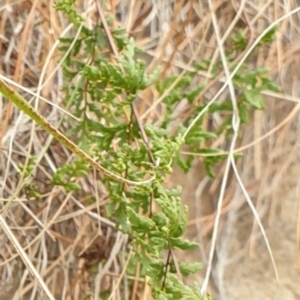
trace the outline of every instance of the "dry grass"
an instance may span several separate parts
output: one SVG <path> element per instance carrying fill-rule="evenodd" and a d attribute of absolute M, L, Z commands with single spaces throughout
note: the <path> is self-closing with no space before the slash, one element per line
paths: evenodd
<path fill-rule="evenodd" d="M 49 290 L 49 299 L 81 299 L 90 292 L 108 291 L 111 299 L 150 299 L 149 289 L 138 277 L 130 278 L 124 275 L 129 253 L 126 237 L 114 231 L 114 222 L 101 216 L 102 209 L 108 199 L 96 173 L 81 181 L 82 192 L 65 194 L 62 189 L 48 185 L 47 181 L 56 169 L 73 159 L 72 155 L 48 136 L 5 100 L 1 98 L 0 105 L 1 120 L 0 125 L 0 195 L 3 205 L 10 199 L 14 200 L 0 220 L 2 226 L 1 241 L 4 246 L 1 251 L 3 275 L 0 294 L 1 299 L 12 299 L 13 293 L 17 289 L 14 299 L 46 299 L 38 286 L 45 283 Z M 249 39 L 249 47 L 269 25 L 299 5 L 296 0 L 283 5 L 282 1 L 198 1 L 194 0 L 134 1 L 110 0 L 107 7 L 118 19 L 113 26 L 124 25 L 128 34 L 136 38 L 137 44 L 144 50 L 149 72 L 159 65 L 163 67 L 163 77 L 177 73 L 179 78 L 192 68 L 192 62 L 205 58 L 212 60 L 211 67 L 220 59 L 221 45 L 236 27 L 243 28 Z M 232 151 L 238 148 L 244 152 L 245 158 L 237 164 L 238 173 L 260 216 L 267 233 L 278 224 L 284 212 L 297 214 L 298 201 L 279 201 L 280 197 L 290 192 L 288 185 L 296 186 L 297 167 L 291 173 L 291 164 L 296 161 L 298 146 L 299 72 L 298 63 L 299 43 L 299 13 L 281 21 L 274 43 L 260 51 L 250 64 L 252 68 L 266 66 L 270 68 L 270 74 L 282 88 L 282 92 L 277 95 L 266 93 L 267 107 L 265 112 L 255 112 L 250 125 L 244 128 L 243 140 L 236 145 L 232 143 Z M 58 52 L 55 46 L 59 37 L 69 29 L 67 20 L 53 9 L 53 1 L 2 1 L 0 3 L 0 35 L 1 75 L 47 99 L 49 104 L 35 98 L 33 104 L 52 124 L 58 124 L 63 116 L 63 110 L 57 108 L 61 103 L 63 95 L 59 92 L 64 80 L 58 61 Z M 217 178 L 212 182 L 203 179 L 189 183 L 194 186 L 193 197 L 184 199 L 191 207 L 197 207 L 195 215 L 191 215 L 190 224 L 196 231 L 194 238 L 202 242 L 202 260 L 212 267 L 212 281 L 221 299 L 226 299 L 226 269 L 236 241 L 251 258 L 263 242 L 256 239 L 260 232 L 251 213 L 245 207 L 245 192 L 240 191 L 234 176 L 230 176 L 228 183 L 224 182 L 226 168 L 220 165 Z M 139 104 L 138 111 L 142 122 L 160 122 L 164 107 L 154 90 L 149 89 L 140 96 L 146 100 Z M 31 155 L 39 157 L 34 181 L 43 197 L 38 201 L 28 201 L 24 192 L 25 181 L 18 171 L 18 164 L 27 164 Z M 207 86 L 196 103 L 208 102 L 220 89 L 228 76 L 225 71 L 213 80 L 210 72 L 198 74 L 194 81 L 195 85 L 206 82 Z M 183 100 L 174 112 L 176 120 L 172 126 L 187 120 L 194 107 L 189 105 Z M 78 8 L 85 12 L 87 25 L 97 12 L 93 1 L 77 1 Z M 293 220 L 292 230 L 299 236 L 299 217 Z M 214 145 L 228 151 L 228 146 L 221 137 Z M 94 261 L 100 261 L 99 268 L 92 273 L 88 269 Z M 209 253 L 218 255 L 218 263 L 206 259 Z M 217 219 L 220 223 L 211 241 L 212 230 Z M 216 115 L 213 120 L 214 126 L 218 126 L 221 115 Z M 16 248 L 11 232 L 16 238 L 21 248 Z M 95 197 L 97 204 L 89 205 L 90 197 Z M 176 182 L 188 181 L 183 174 Z M 219 200 L 214 202 L 204 192 Z M 12 272 L 17 280 L 10 281 Z M 66 124 L 62 123 L 60 130 L 64 131 Z M 23 266 L 17 254 L 22 254 Z M 234 89 L 229 94 L 234 100 Z M 197 278 L 200 287 L 203 278 Z M 121 281 L 126 290 L 119 288 Z M 30 96 L 19 88 L 20 93 Z M 243 219 L 243 212 L 249 217 Z M 236 61 L 241 60 L 245 52 Z"/>

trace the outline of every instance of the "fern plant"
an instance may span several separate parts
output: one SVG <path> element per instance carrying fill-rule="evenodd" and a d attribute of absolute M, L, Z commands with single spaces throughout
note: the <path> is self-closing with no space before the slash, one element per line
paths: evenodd
<path fill-rule="evenodd" d="M 214 176 L 212 166 L 226 157 L 221 150 L 206 146 L 220 134 L 230 137 L 231 131 L 231 104 L 230 100 L 214 102 L 183 141 L 181 136 L 197 113 L 204 109 L 205 103 L 195 105 L 194 113 L 170 135 L 167 128 L 172 119 L 172 108 L 184 98 L 192 105 L 206 86 L 198 85 L 192 89 L 191 81 L 197 70 L 209 68 L 209 61 L 204 61 L 195 66 L 195 70 L 179 80 L 173 89 L 163 100 L 167 110 L 160 127 L 148 123 L 142 129 L 134 112 L 134 101 L 140 92 L 154 85 L 161 96 L 174 81 L 176 76 L 158 80 L 159 70 L 150 75 L 146 74 L 146 63 L 136 59 L 136 54 L 140 52 L 133 39 L 129 39 L 121 28 L 110 31 L 120 54 L 113 63 L 104 52 L 110 47 L 102 24 L 98 24 L 92 29 L 85 27 L 82 19 L 73 6 L 75 1 L 59 0 L 56 5 L 56 9 L 63 12 L 80 32 L 79 38 L 74 42 L 74 37 L 61 39 L 61 50 L 63 54 L 73 42 L 74 46 L 64 62 L 64 75 L 67 82 L 63 88 L 65 95 L 65 101 L 74 111 L 75 116 L 82 121 L 69 120 L 71 129 L 69 135 L 75 138 L 80 147 L 98 160 L 108 170 L 132 181 L 139 181 L 149 178 L 154 178 L 152 182 L 137 186 L 128 186 L 118 180 L 106 177 L 101 178 L 110 196 L 110 200 L 106 207 L 107 216 L 117 219 L 118 229 L 130 237 L 134 255 L 128 267 L 128 273 L 133 272 L 138 264 L 140 268 L 140 276 L 149 276 L 153 299 L 203 299 L 197 287 L 191 288 L 179 281 L 178 272 L 185 276 L 198 271 L 201 267 L 200 263 L 186 264 L 182 263 L 176 264 L 172 256 L 174 249 L 188 250 L 198 247 L 197 243 L 188 241 L 183 238 L 187 220 L 187 208 L 182 205 L 180 196 L 181 188 L 167 189 L 163 186 L 166 175 L 172 173 L 172 162 L 177 163 L 187 172 L 196 154 L 211 154 L 203 159 L 208 175 Z M 250 108 L 263 109 L 263 99 L 260 92 L 266 89 L 277 90 L 276 86 L 267 78 L 265 69 L 249 73 L 245 67 L 234 78 L 235 85 L 242 90 L 238 99 L 240 116 L 243 123 L 248 121 Z M 84 176 L 88 170 L 86 165 L 79 161 L 59 169 L 53 178 L 53 183 L 65 187 L 67 191 L 76 190 L 81 187 L 70 183 L 69 178 Z M 218 132 L 209 132 L 203 129 L 204 119 L 216 112 L 228 112 L 228 118 L 220 127 Z M 180 150 L 183 145 L 188 146 L 195 155 L 191 155 L 186 161 L 180 157 Z M 240 34 L 233 37 L 235 48 L 241 51 L 244 44 L 244 37 Z"/>

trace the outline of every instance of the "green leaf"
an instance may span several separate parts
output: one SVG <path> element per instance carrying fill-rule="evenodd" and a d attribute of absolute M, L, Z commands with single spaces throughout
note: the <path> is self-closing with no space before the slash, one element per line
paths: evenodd
<path fill-rule="evenodd" d="M 154 70 L 153 74 L 149 75 L 146 81 L 146 85 L 147 87 L 153 85 L 158 79 L 161 73 L 162 69 L 162 67 L 158 66 L 160 67 L 158 67 Z"/>
<path fill-rule="evenodd" d="M 126 209 L 128 217 L 131 223 L 133 228 L 138 228 L 140 232 L 141 231 L 149 231 L 154 229 L 155 227 L 155 223 L 151 219 L 138 214 L 129 206 L 128 205 Z"/>
<path fill-rule="evenodd" d="M 189 171 L 192 166 L 193 160 L 194 162 L 194 157 L 190 155 L 189 155 L 187 159 L 183 159 L 182 157 L 178 156 L 176 160 L 176 162 L 181 169 L 182 167 L 182 169 L 186 174 Z"/>
<path fill-rule="evenodd" d="M 246 101 L 253 106 L 258 109 L 264 109 L 265 105 L 264 106 L 264 101 L 263 97 L 259 94 L 256 93 L 251 90 L 244 90 L 243 93 L 244 96 Z"/>
<path fill-rule="evenodd" d="M 187 102 L 191 103 L 196 100 L 200 93 L 204 90 L 205 86 L 206 85 L 202 84 L 193 90 L 184 94 L 184 97 L 189 101 Z"/>
<path fill-rule="evenodd" d="M 197 273 L 199 270 L 203 269 L 203 264 L 199 263 L 184 263 L 180 262 L 179 264 L 179 268 L 182 275 L 186 277 L 187 276 L 191 274 Z M 176 268 L 174 264 L 172 264 L 171 267 L 171 271 L 172 273 L 176 273 Z"/>
<path fill-rule="evenodd" d="M 111 32 L 114 39 L 115 40 L 119 51 L 122 51 L 124 48 L 128 43 L 128 38 L 126 34 L 126 30 L 123 28 L 117 28 L 111 31 Z"/>
<path fill-rule="evenodd" d="M 230 37 L 233 43 L 235 48 L 238 50 L 244 50 L 246 47 L 248 43 L 247 37 L 245 36 L 244 31 L 239 29 L 234 33 Z"/>
<path fill-rule="evenodd" d="M 83 71 L 83 73 L 88 80 L 95 81 L 100 79 L 100 73 L 98 68 L 94 66 L 85 65 Z"/>
<path fill-rule="evenodd" d="M 178 248 L 182 250 L 188 250 L 195 249 L 199 247 L 199 244 L 197 243 L 186 240 L 182 240 L 182 238 L 180 237 L 178 238 L 170 238 L 170 242 L 173 247 Z"/>
<path fill-rule="evenodd" d="M 261 39 L 259 44 L 261 44 L 259 45 L 268 44 L 274 41 L 277 29 L 278 29 L 278 26 L 275 26 L 273 27 L 268 31 L 267 32 L 262 38 L 263 39 Z"/>
<path fill-rule="evenodd" d="M 152 262 L 154 263 L 150 263 L 149 270 L 148 268 L 147 274 L 152 280 L 159 281 L 162 279 L 165 273 L 165 266 L 163 262 Z"/>

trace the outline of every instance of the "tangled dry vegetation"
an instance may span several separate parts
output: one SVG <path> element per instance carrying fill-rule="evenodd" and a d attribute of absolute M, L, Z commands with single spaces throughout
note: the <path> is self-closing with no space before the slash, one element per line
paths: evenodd
<path fill-rule="evenodd" d="M 149 288 L 139 277 L 124 278 L 125 259 L 115 259 L 117 253 L 129 251 L 127 241 L 113 229 L 113 221 L 101 217 L 95 204 L 88 202 L 92 194 L 97 197 L 101 212 L 108 199 L 96 173 L 79 182 L 83 191 L 66 194 L 61 188 L 49 185 L 48 180 L 58 167 L 73 159 L 69 152 L 47 135 L 2 97 L 0 103 L 0 195 L 2 209 L 9 199 L 15 199 L 6 210 L 1 212 L 1 268 L 3 272 L 0 284 L 0 299 L 45 299 L 36 282 L 45 282 L 55 299 L 81 299 L 91 291 L 107 291 L 111 299 L 127 299 L 118 287 L 121 280 L 133 282 L 130 299 L 150 299 Z M 253 113 L 250 124 L 243 127 L 243 135 L 237 146 L 245 155 L 238 163 L 240 177 L 263 222 L 273 253 L 280 281 L 276 281 L 273 266 L 263 238 L 233 172 L 224 193 L 209 289 L 216 299 L 300 299 L 299 276 L 300 214 L 298 202 L 299 152 L 299 52 L 299 12 L 280 22 L 273 44 L 259 50 L 248 68 L 270 67 L 270 74 L 282 89 L 280 94 L 266 94 L 266 110 Z M 240 1 L 154 0 L 106 0 L 109 11 L 117 17 L 114 26 L 122 25 L 145 52 L 144 57 L 150 71 L 159 65 L 163 65 L 163 76 L 174 74 L 181 76 L 192 67 L 192 62 L 204 58 L 212 60 L 212 66 L 219 58 L 218 39 L 226 40 L 234 28 L 242 28 L 251 44 L 267 26 L 300 5 L 297 1 L 279 1 L 245 0 Z M 43 96 L 50 102 L 36 101 L 32 104 L 53 124 L 59 123 L 61 115 L 60 105 L 63 96 L 59 90 L 64 81 L 59 64 L 58 39 L 68 27 L 68 21 L 53 9 L 54 1 L 37 0 L 27 1 L 1 0 L 0 5 L 0 39 L 1 75 Z M 192 253 L 188 260 L 208 262 L 220 188 L 224 173 L 223 164 L 216 169 L 217 177 L 213 180 L 206 178 L 200 158 L 187 176 L 176 168 L 166 184 L 172 185 L 179 184 L 183 185 L 183 201 L 191 208 L 187 236 L 200 242 L 202 248 Z M 142 122 L 158 122 L 164 111 L 158 104 L 158 97 L 150 88 L 143 96 L 144 101 L 137 106 Z M 213 81 L 209 72 L 202 72 L 197 79 L 198 84 L 205 82 L 207 86 L 199 101 L 211 99 L 225 81 L 224 72 Z M 17 166 L 27 163 L 32 154 L 40 159 L 33 182 L 24 182 Z M 97 10 L 94 1 L 79 0 L 77 8 L 86 13 L 86 22 L 97 17 Z M 193 109 L 183 100 L 176 112 L 178 122 L 184 122 Z M 42 195 L 39 201 L 32 200 L 29 188 L 34 184 Z M 223 115 L 216 115 L 209 126 L 217 127 Z M 228 145 L 220 138 L 215 145 L 228 151 Z M 205 272 L 193 278 L 201 285 Z M 100 262 L 98 270 L 88 270 L 94 262 Z M 215 13 L 219 35 L 214 31 L 213 19 Z M 30 276 L 30 261 L 38 272 Z M 67 131 L 67 123 L 63 123 L 59 129 Z M 18 254 L 24 250 L 23 264 Z M 20 248 L 16 249 L 14 236 Z M 178 254 L 178 260 L 187 259 Z M 22 95 L 30 96 L 19 88 Z"/>

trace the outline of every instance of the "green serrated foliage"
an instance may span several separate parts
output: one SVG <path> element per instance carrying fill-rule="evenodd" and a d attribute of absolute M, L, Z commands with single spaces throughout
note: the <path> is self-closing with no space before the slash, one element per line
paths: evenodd
<path fill-rule="evenodd" d="M 256 92 L 255 90 L 246 90 L 244 91 L 243 92 L 243 96 L 245 101 L 250 104 L 254 107 L 260 110 L 265 109 L 264 100 L 261 94 Z"/>
<path fill-rule="evenodd" d="M 22 190 L 25 194 L 27 200 L 30 201 L 35 200 L 39 200 L 41 197 L 41 195 L 36 185 L 34 184 L 25 184 L 22 189 Z"/>
<path fill-rule="evenodd" d="M 191 155 L 190 154 L 187 158 L 183 158 L 180 156 L 177 157 L 175 161 L 176 164 L 186 173 L 191 169 L 193 161 L 194 161 L 194 157 Z"/>
<path fill-rule="evenodd" d="M 137 59 L 137 54 L 142 52 L 136 45 L 133 39 L 128 37 L 124 28 L 111 28 L 112 37 L 120 55 L 111 60 L 111 45 L 101 22 L 92 28 L 83 27 L 82 19 L 76 11 L 74 1 L 58 0 L 56 7 L 66 15 L 80 32 L 76 41 L 69 37 L 60 39 L 62 52 L 67 51 L 73 45 L 63 65 L 64 74 L 66 83 L 62 89 L 65 94 L 65 103 L 80 121 L 68 120 L 70 129 L 69 134 L 83 150 L 91 154 L 104 168 L 129 180 L 140 181 L 153 178 L 152 182 L 138 186 L 132 186 L 104 176 L 101 179 L 109 195 L 109 200 L 105 207 L 107 216 L 115 219 L 119 230 L 130 236 L 133 255 L 128 266 L 128 274 L 135 275 L 137 266 L 140 265 L 140 277 L 149 276 L 153 299 L 181 299 L 204 300 L 197 290 L 193 290 L 179 280 L 175 266 L 172 262 L 166 263 L 165 254 L 178 248 L 184 251 L 194 249 L 198 244 L 182 239 L 187 223 L 187 208 L 181 204 L 181 189 L 167 189 L 164 185 L 166 175 L 172 172 L 173 164 L 177 163 L 187 172 L 191 167 L 194 159 L 193 154 L 183 158 L 180 154 L 181 147 L 185 146 L 192 152 L 200 156 L 208 175 L 214 177 L 214 166 L 227 157 L 222 150 L 211 147 L 212 142 L 221 135 L 230 138 L 232 134 L 232 99 L 215 101 L 207 110 L 205 104 L 210 100 L 198 99 L 205 87 L 198 75 L 199 71 L 210 71 L 214 79 L 223 68 L 220 59 L 212 66 L 211 61 L 205 59 L 194 64 L 194 69 L 181 78 L 176 75 L 161 79 L 160 67 L 151 74 L 147 74 L 145 62 Z M 239 114 L 242 123 L 248 122 L 253 109 L 264 109 L 264 100 L 262 94 L 263 90 L 278 91 L 278 89 L 267 76 L 268 70 L 264 69 L 250 70 L 245 63 L 233 79 L 234 86 L 237 91 L 237 98 Z M 141 120 L 148 140 L 147 145 L 132 110 L 132 105 L 142 90 L 155 86 L 159 96 L 164 96 L 160 105 L 165 108 L 165 114 L 160 116 L 162 125 L 152 124 L 144 119 Z M 87 175 L 88 167 L 76 161 L 59 169 L 53 177 L 53 183 L 63 186 L 68 192 L 81 188 L 75 181 L 80 177 Z M 170 134 L 167 129 L 176 116 L 172 113 L 184 98 L 193 109 L 193 113 Z M 248 42 L 243 32 L 238 30 L 231 36 L 232 48 L 227 50 L 227 61 L 232 62 L 240 52 L 244 50 Z M 179 271 L 185 276 L 200 269 L 200 264 L 186 264 L 179 262 Z M 180 138 L 196 116 L 206 111 L 189 132 L 184 141 Z M 215 113 L 224 121 L 216 126 L 213 121 Z M 107 13 L 106 21 L 109 27 L 113 24 L 113 17 Z M 273 36 L 270 31 L 263 42 L 268 42 Z"/>
<path fill-rule="evenodd" d="M 170 266 L 170 272 L 176 274 L 177 270 L 178 272 L 177 268 L 179 267 L 179 270 L 182 275 L 186 277 L 187 276 L 191 274 L 192 274 L 196 273 L 202 269 L 203 269 L 203 265 L 200 263 L 185 263 L 179 262 L 177 267 L 176 265 L 172 263 Z"/>
<path fill-rule="evenodd" d="M 259 45 L 269 44 L 270 43 L 274 41 L 275 37 L 278 27 L 279 26 L 273 26 L 262 38 L 260 41 Z"/>
<path fill-rule="evenodd" d="M 149 218 L 143 216 L 134 211 L 130 206 L 127 206 L 127 214 L 128 218 L 132 225 L 133 230 L 134 229 L 137 229 L 142 232 L 148 232 L 155 229 L 155 222 Z"/>
<path fill-rule="evenodd" d="M 166 287 L 163 291 L 157 287 L 153 286 L 153 298 L 156 299 L 166 299 L 170 300 L 174 299 L 179 300 L 183 299 L 188 300 L 204 300 L 202 296 L 198 293 L 182 283 L 174 274 L 169 274 L 166 281 Z"/>
<path fill-rule="evenodd" d="M 230 38 L 231 38 L 232 43 L 234 44 L 234 48 L 240 51 L 242 51 L 247 47 L 248 41 L 248 40 L 243 31 L 244 30 L 238 30 L 232 34 Z"/>
<path fill-rule="evenodd" d="M 119 51 L 122 51 L 128 43 L 127 35 L 126 34 L 126 30 L 123 28 L 117 28 L 111 31 L 112 35 L 113 36 L 115 40 Z"/>
<path fill-rule="evenodd" d="M 197 243 L 186 240 L 183 240 L 181 237 L 177 238 L 171 237 L 169 241 L 170 241 L 170 243 L 174 248 L 178 248 L 182 250 L 188 250 L 195 249 L 199 247 L 199 244 Z"/>
<path fill-rule="evenodd" d="M 55 5 L 55 9 L 62 12 L 67 16 L 68 16 L 71 22 L 76 26 L 77 26 L 82 22 L 82 18 L 80 16 L 76 11 L 74 8 L 74 5 L 76 0 L 58 0 Z"/>
<path fill-rule="evenodd" d="M 35 162 L 37 158 L 36 156 L 31 156 L 28 160 L 27 164 L 25 167 L 23 164 L 19 164 L 18 166 L 20 174 L 23 173 L 23 178 L 25 179 L 29 178 L 32 174 L 33 170 L 37 167 L 36 166 Z"/>
<path fill-rule="evenodd" d="M 193 103 L 197 98 L 202 91 L 204 90 L 205 86 L 203 83 L 202 85 L 201 85 L 194 89 L 190 91 L 183 94 L 184 98 L 186 98 L 187 99 L 189 103 Z"/>
<path fill-rule="evenodd" d="M 73 181 L 78 178 L 86 176 L 89 169 L 89 165 L 88 167 L 85 162 L 84 162 L 80 160 L 72 164 L 67 164 L 62 167 L 57 169 L 56 173 L 53 175 L 51 183 L 55 185 L 61 186 L 65 188 L 66 192 L 81 190 L 81 186 Z"/>

